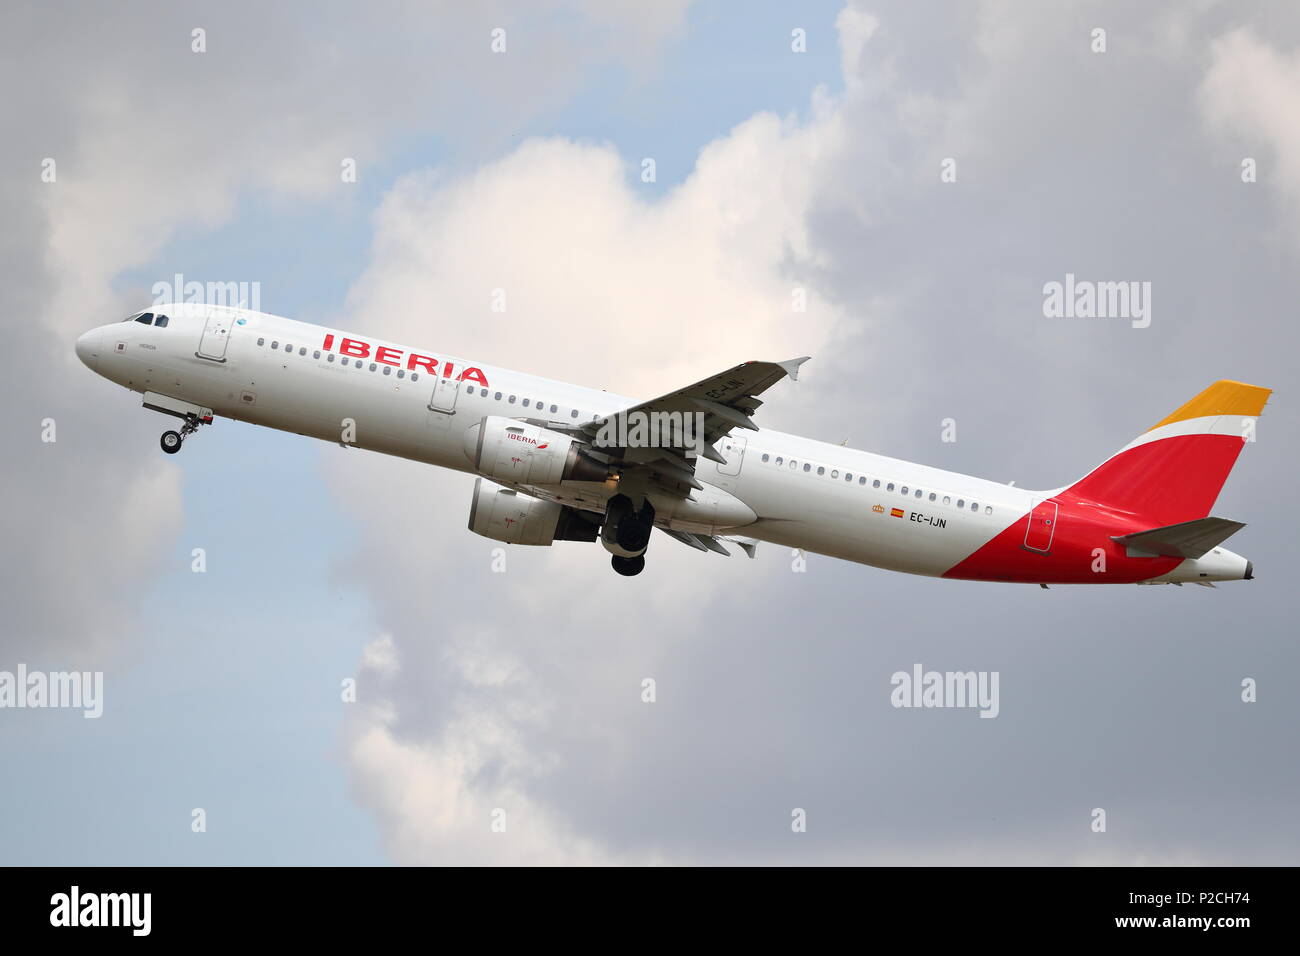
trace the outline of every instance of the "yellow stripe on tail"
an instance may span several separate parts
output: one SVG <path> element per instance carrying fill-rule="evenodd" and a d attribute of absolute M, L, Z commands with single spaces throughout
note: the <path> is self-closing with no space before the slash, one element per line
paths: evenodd
<path fill-rule="evenodd" d="M 1210 386 L 1154 426 L 1151 430 L 1170 424 L 1191 419 L 1222 415 L 1231 415 L 1249 417 L 1259 417 L 1272 390 L 1266 388 L 1229 380 L 1220 380 Z"/>

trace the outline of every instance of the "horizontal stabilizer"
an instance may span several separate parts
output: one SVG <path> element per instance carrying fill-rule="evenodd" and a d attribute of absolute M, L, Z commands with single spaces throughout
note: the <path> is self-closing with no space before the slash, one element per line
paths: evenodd
<path fill-rule="evenodd" d="M 1111 539 L 1125 546 L 1130 552 L 1186 558 L 1199 558 L 1245 526 L 1244 523 L 1215 517 L 1207 517 L 1121 536 L 1115 536 Z"/>

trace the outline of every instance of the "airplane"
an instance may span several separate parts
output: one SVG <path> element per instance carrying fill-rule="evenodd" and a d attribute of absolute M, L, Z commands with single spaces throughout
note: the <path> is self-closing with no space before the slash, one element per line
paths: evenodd
<path fill-rule="evenodd" d="M 543 547 L 558 541 L 601 542 L 621 576 L 640 574 L 654 529 L 690 548 L 727 555 L 730 543 L 752 557 L 759 541 L 911 574 L 957 579 L 1049 585 L 1094 583 L 1181 584 L 1253 579 L 1253 564 L 1219 545 L 1245 525 L 1208 514 L 1272 390 L 1228 380 L 1215 382 L 1071 485 L 1035 491 L 755 426 L 761 395 L 787 377 L 795 379 L 805 357 L 782 362 L 748 361 L 648 402 L 238 307 L 164 303 L 82 334 L 75 353 L 93 372 L 142 395 L 143 406 L 181 420 L 159 440 L 164 453 L 175 454 L 196 431 L 219 416 L 474 474 L 468 529 L 495 541 Z"/>

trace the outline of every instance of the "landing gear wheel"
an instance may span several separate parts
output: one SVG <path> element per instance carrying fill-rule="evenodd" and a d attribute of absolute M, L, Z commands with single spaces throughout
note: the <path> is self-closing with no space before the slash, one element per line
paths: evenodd
<path fill-rule="evenodd" d="M 180 451 L 183 443 L 182 435 L 179 432 L 170 430 L 163 433 L 160 439 L 160 446 L 165 453 L 174 454 Z"/>
<path fill-rule="evenodd" d="M 611 564 L 614 570 L 619 574 L 623 576 L 634 576 L 640 573 L 644 569 L 645 563 L 645 558 L 643 554 L 632 558 L 626 558 L 614 555 L 611 559 Z"/>

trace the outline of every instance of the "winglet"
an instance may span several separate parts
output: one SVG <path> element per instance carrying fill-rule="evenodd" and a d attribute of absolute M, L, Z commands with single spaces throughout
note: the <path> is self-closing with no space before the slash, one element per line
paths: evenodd
<path fill-rule="evenodd" d="M 811 358 L 811 355 L 776 363 L 780 367 L 781 367 L 792 380 L 798 381 L 798 371 L 800 366 Z"/>

